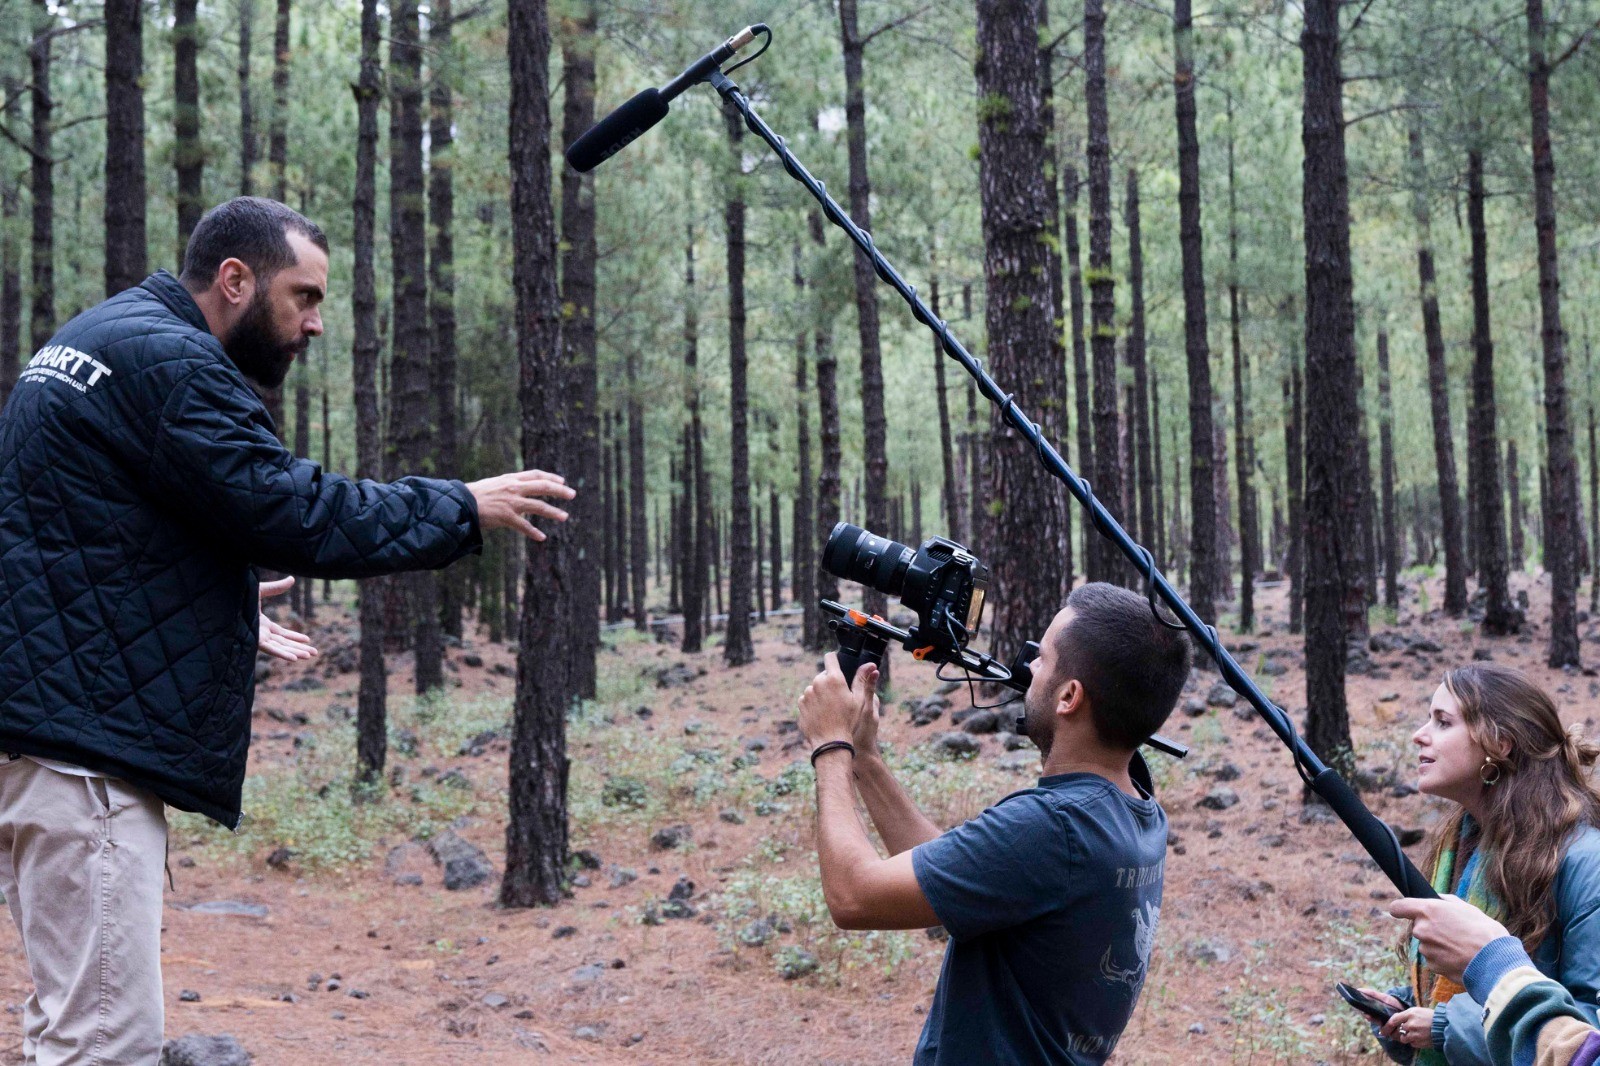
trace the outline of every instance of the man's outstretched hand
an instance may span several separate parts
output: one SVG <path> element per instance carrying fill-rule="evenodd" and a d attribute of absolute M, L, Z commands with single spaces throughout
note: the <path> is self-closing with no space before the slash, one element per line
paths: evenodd
<path fill-rule="evenodd" d="M 262 613 L 259 617 L 258 640 L 258 650 L 281 660 L 289 662 L 301 661 L 317 657 L 319 652 L 306 635 L 283 627 Z M 264 600 L 285 594 L 295 583 L 295 578 L 291 576 L 259 584 L 259 599 Z"/>
<path fill-rule="evenodd" d="M 530 470 L 501 475 L 467 484 L 467 488 L 475 497 L 481 528 L 485 530 L 503 528 L 515 529 L 530 539 L 539 542 L 546 540 L 546 534 L 532 524 L 528 516 L 536 516 L 564 523 L 569 516 L 566 511 L 542 499 L 572 500 L 576 494 L 560 475 L 537 470 Z"/>

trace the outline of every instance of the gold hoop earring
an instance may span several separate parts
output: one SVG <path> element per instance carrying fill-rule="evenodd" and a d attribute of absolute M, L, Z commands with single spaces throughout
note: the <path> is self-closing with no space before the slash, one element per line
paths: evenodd
<path fill-rule="evenodd" d="M 1480 769 L 1480 779 L 1485 786 L 1492 787 L 1500 780 L 1502 773 L 1501 766 L 1486 754 L 1483 766 Z"/>

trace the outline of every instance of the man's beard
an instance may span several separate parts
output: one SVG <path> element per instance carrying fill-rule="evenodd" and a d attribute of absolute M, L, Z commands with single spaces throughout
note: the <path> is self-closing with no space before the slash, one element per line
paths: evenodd
<path fill-rule="evenodd" d="M 1024 696 L 1024 708 L 1025 712 L 1024 725 L 1028 737 L 1040 750 L 1042 760 L 1047 760 L 1053 743 L 1054 735 L 1054 724 L 1053 705 L 1041 711 L 1034 706 L 1034 698 L 1031 693 Z"/>
<path fill-rule="evenodd" d="M 225 352 L 245 376 L 263 388 L 276 388 L 283 383 L 296 355 L 303 353 L 309 345 L 309 337 L 300 335 L 289 341 L 275 335 L 266 293 L 258 290 L 243 314 L 222 342 Z"/>

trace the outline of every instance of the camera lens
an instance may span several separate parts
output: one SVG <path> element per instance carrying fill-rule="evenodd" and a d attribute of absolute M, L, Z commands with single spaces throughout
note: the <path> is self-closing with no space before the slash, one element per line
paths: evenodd
<path fill-rule="evenodd" d="M 873 534 L 860 527 L 841 522 L 835 526 L 824 549 L 822 563 L 829 572 L 839 577 L 854 581 L 893 596 L 901 596 L 907 568 L 915 556 L 914 550 L 903 544 Z"/>

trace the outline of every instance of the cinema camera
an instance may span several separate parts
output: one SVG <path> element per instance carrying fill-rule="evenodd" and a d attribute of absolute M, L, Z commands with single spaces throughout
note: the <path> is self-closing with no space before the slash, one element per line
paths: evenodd
<path fill-rule="evenodd" d="M 931 537 L 916 549 L 841 521 L 828 537 L 821 563 L 830 573 L 893 596 L 917 615 L 917 623 L 907 630 L 829 599 L 819 601 L 839 644 L 838 661 L 846 679 L 852 682 L 860 664 L 881 662 L 891 642 L 901 645 L 918 661 L 932 661 L 942 667 L 950 663 L 965 673 L 967 681 L 991 682 L 1024 694 L 1033 680 L 1030 664 L 1040 651 L 1037 642 L 1025 641 L 1009 665 L 969 647 L 980 626 L 989 577 L 989 568 L 965 547 L 944 537 Z M 1155 734 L 1146 742 L 1152 747 L 1179 758 L 1187 755 L 1187 747 Z M 1025 716 L 1017 715 L 1014 731 L 1025 736 Z"/>

